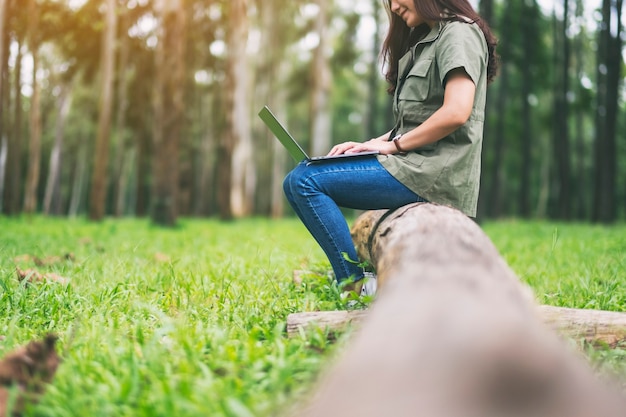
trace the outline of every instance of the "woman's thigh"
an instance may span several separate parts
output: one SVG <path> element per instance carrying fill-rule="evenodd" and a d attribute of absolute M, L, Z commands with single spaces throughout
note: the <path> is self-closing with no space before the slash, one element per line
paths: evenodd
<path fill-rule="evenodd" d="M 300 185 L 306 188 L 310 187 L 330 197 L 341 207 L 366 210 L 395 208 L 407 204 L 424 200 L 392 176 L 380 163 L 376 157 L 360 157 L 358 158 L 300 164 L 291 174 L 291 181 L 296 179 Z"/>

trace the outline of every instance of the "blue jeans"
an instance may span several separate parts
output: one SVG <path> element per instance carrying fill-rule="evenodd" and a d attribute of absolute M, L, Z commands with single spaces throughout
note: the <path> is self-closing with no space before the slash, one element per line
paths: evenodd
<path fill-rule="evenodd" d="M 339 160 L 329 160 L 311 163 L 304 161 L 297 165 L 284 179 L 283 188 L 288 201 L 298 216 L 326 254 L 333 269 L 336 279 L 340 282 L 346 279 L 357 281 L 363 278 L 363 270 L 358 264 L 357 254 L 351 236 L 349 227 L 339 207 L 364 210 L 385 209 L 394 209 L 410 203 L 425 201 L 393 177 L 379 162 L 375 156 L 368 156 Z"/>

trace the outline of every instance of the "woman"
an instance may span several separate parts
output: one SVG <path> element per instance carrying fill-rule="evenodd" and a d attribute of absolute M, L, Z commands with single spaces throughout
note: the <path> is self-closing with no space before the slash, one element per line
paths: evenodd
<path fill-rule="evenodd" d="M 376 209 L 393 209 L 411 203 L 425 201 L 454 207 L 472 217 L 476 214 L 479 184 L 486 87 L 496 74 L 497 62 L 495 51 L 496 41 L 487 25 L 473 9 L 467 0 L 386 0 L 391 23 L 382 51 L 387 66 L 386 78 L 390 85 L 389 91 L 393 96 L 394 128 L 379 137 L 363 142 L 347 142 L 336 145 L 330 150 L 329 155 L 367 151 L 378 151 L 380 155 L 316 163 L 300 163 L 284 180 L 284 191 L 290 204 L 328 257 L 337 280 L 348 290 L 360 286 L 365 273 L 359 265 L 347 223 L 339 207 L 367 210 Z M 373 292 L 366 282 L 365 295 Z"/>

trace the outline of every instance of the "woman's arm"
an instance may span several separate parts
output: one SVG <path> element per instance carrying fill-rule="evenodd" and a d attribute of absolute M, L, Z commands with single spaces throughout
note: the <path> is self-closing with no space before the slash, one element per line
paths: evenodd
<path fill-rule="evenodd" d="M 446 82 L 443 105 L 422 124 L 403 135 L 398 143 L 404 151 L 409 151 L 437 141 L 453 132 L 467 122 L 471 114 L 473 106 L 476 86 L 462 67 L 449 72 L 446 78 Z M 382 154 L 389 154 L 398 153 L 398 150 L 393 142 L 381 140 L 384 136 L 363 143 L 349 142 L 335 146 L 330 154 L 350 153 L 368 151 L 378 151 Z"/>

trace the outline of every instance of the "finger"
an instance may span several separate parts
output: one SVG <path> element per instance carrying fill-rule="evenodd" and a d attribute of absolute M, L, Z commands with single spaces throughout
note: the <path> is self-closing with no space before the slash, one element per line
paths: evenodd
<path fill-rule="evenodd" d="M 356 144 L 356 145 L 349 149 L 350 150 L 345 152 L 348 153 L 353 153 L 364 152 L 373 150 L 371 147 L 367 146 L 364 144 Z"/>
<path fill-rule="evenodd" d="M 342 153 L 344 153 L 343 152 L 340 147 L 336 146 L 332 148 L 328 154 L 329 156 L 338 155 Z"/>
<path fill-rule="evenodd" d="M 332 156 L 332 155 L 336 155 L 341 153 L 341 149 L 339 145 L 336 145 L 331 148 L 327 155 Z"/>
<path fill-rule="evenodd" d="M 344 142 L 346 143 L 339 144 L 334 146 L 331 150 L 328 155 L 337 155 L 345 153 L 352 148 L 355 144 L 356 143 L 350 142 Z"/>

